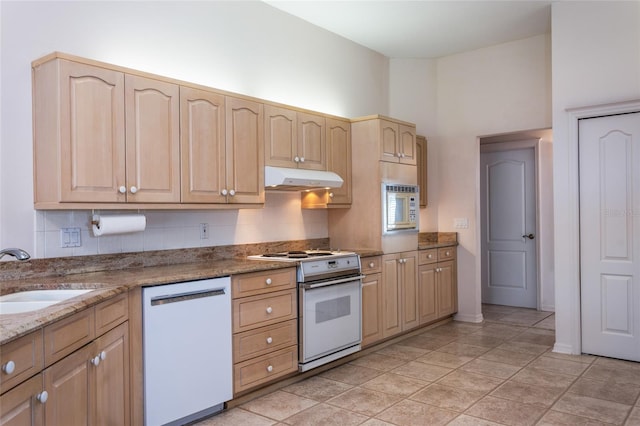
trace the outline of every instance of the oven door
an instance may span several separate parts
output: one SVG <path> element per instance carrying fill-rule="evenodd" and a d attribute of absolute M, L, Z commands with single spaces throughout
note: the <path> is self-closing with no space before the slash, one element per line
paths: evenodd
<path fill-rule="evenodd" d="M 348 353 L 357 351 L 361 342 L 361 302 L 362 282 L 361 277 L 344 280 L 334 280 L 339 283 L 331 284 L 323 284 L 319 286 L 300 284 L 300 319 L 300 337 L 300 360 L 301 364 L 327 357 L 327 362 L 340 358 L 334 354 L 348 348 L 355 348 Z M 315 362 L 314 366 L 323 364 Z M 342 356 L 349 354 L 345 352 Z"/>

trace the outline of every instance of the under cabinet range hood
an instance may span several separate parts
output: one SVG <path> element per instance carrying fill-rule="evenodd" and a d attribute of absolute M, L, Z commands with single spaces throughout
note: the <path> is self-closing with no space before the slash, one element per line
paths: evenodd
<path fill-rule="evenodd" d="M 342 186 L 344 181 L 339 175 L 333 172 L 279 167 L 265 166 L 265 190 L 279 190 L 298 191 L 325 188 L 338 188 Z"/>

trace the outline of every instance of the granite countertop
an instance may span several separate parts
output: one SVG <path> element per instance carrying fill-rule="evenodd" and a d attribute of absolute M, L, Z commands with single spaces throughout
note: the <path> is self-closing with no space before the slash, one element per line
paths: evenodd
<path fill-rule="evenodd" d="M 95 289 L 95 290 L 42 309 L 23 313 L 0 315 L 0 344 L 3 344 L 53 322 L 66 317 L 138 286 L 150 286 L 191 281 L 225 276 L 242 273 L 271 270 L 295 266 L 288 262 L 270 262 L 242 259 L 218 259 L 213 261 L 148 267 L 129 268 L 120 270 L 83 273 L 76 274 L 4 281 L 0 282 L 0 291 L 4 294 L 25 290 L 50 289 Z"/>
<path fill-rule="evenodd" d="M 0 345 L 5 343 L 136 287 L 178 283 L 225 276 L 293 267 L 296 263 L 288 262 L 250 260 L 245 257 L 252 254 L 304 249 L 310 247 L 328 247 L 328 239 L 298 241 L 190 249 L 127 254 L 48 259 L 35 259 L 25 262 L 1 262 L 0 267 L 0 295 L 26 290 L 49 289 L 95 289 L 89 292 L 45 308 L 24 313 L 0 315 Z M 457 245 L 457 238 L 445 235 L 438 239 L 444 233 L 420 233 L 418 250 Z M 382 255 L 382 251 L 364 248 L 350 249 L 363 257 Z"/>

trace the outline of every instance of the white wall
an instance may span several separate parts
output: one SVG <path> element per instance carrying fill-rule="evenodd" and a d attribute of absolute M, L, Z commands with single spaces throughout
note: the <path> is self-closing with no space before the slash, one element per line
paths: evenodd
<path fill-rule="evenodd" d="M 438 182 L 438 231 L 457 231 L 460 245 L 458 251 L 458 319 L 469 321 L 478 321 L 482 320 L 481 308 L 479 203 L 479 137 L 488 135 L 551 127 L 551 82 L 550 75 L 551 45 L 548 34 L 437 59 L 437 122 L 436 133 L 431 142 L 437 146 L 439 167 Z M 468 218 L 469 229 L 453 229 L 453 218 Z"/>
<path fill-rule="evenodd" d="M 389 77 L 389 115 L 395 118 L 415 123 L 417 134 L 427 137 L 428 153 L 428 165 L 427 208 L 420 209 L 420 231 L 438 231 L 438 182 L 436 178 L 439 170 L 437 145 L 431 141 L 437 127 L 437 59 L 391 59 Z"/>
<path fill-rule="evenodd" d="M 87 238 L 82 250 L 56 248 L 58 227 L 77 226 L 88 229 L 87 212 L 35 213 L 33 209 L 31 82 L 31 61 L 53 51 L 59 51 L 309 109 L 349 117 L 388 112 L 388 59 L 378 54 L 259 2 L 120 2 L 21 2 L 1 1 L 1 66 L 0 219 L 0 247 L 16 246 L 42 257 L 178 247 L 195 247 L 203 243 L 193 231 L 200 221 L 215 226 L 207 245 L 327 237 L 326 212 L 301 212 L 294 196 L 268 196 L 265 211 L 177 213 L 149 212 L 149 230 L 133 239 L 119 238 L 99 243 Z M 265 227 L 251 228 L 245 218 L 254 218 Z M 278 218 L 294 220 L 291 229 L 284 229 Z"/>
<path fill-rule="evenodd" d="M 623 2 L 556 2 L 552 4 L 553 66 L 554 187 L 555 223 L 556 338 L 555 351 L 579 353 L 581 349 L 579 314 L 579 289 L 578 212 L 575 205 L 577 178 L 573 164 L 577 164 L 577 152 L 569 143 L 569 115 L 565 109 L 636 99 L 640 99 L 640 1 Z"/>

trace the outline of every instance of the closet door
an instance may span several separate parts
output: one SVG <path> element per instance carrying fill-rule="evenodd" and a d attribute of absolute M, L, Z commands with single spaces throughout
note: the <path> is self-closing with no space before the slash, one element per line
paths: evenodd
<path fill-rule="evenodd" d="M 581 308 L 582 320 L 582 352 L 636 361 L 640 361 L 640 112 L 579 120 L 580 205 Z"/>

